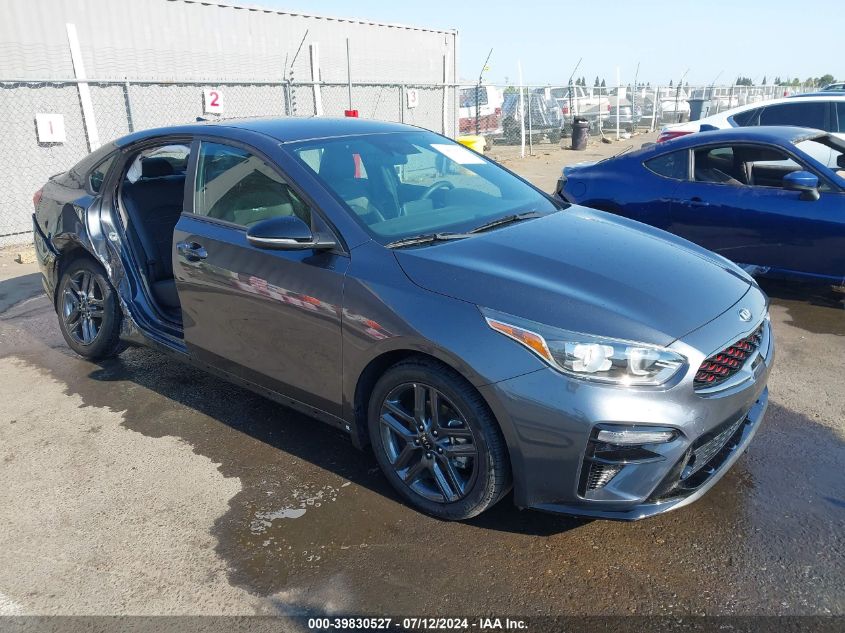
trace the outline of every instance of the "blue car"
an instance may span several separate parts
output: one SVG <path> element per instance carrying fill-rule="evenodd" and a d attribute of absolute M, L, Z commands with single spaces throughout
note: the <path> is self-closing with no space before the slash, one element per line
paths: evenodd
<path fill-rule="evenodd" d="M 567 201 L 624 216 L 681 236 L 737 263 L 753 274 L 807 279 L 840 285 L 845 277 L 845 141 L 819 130 L 791 127 L 759 127 L 704 131 L 590 164 L 566 167 L 557 185 L 557 196 Z"/>

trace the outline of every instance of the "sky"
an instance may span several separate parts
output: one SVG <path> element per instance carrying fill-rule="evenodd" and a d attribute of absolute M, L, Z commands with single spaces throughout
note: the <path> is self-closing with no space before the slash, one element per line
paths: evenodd
<path fill-rule="evenodd" d="M 602 1 L 494 0 L 476 1 L 446 0 L 226 0 L 231 2 L 294 10 L 326 16 L 353 17 L 418 26 L 458 29 L 460 80 L 476 81 L 488 52 L 493 50 L 484 79 L 490 82 L 516 81 L 520 61 L 525 83 L 565 83 L 582 57 L 576 77 L 584 76 L 590 86 L 597 75 L 614 85 L 618 66 L 622 84 L 633 83 L 639 63 L 638 81 L 665 84 L 683 77 L 692 85 L 731 83 L 738 76 L 747 76 L 759 84 L 765 76 L 771 83 L 776 76 L 805 79 L 829 73 L 840 79 L 845 78 L 845 56 L 840 54 L 841 13 L 835 10 L 839 0 L 670 0 Z"/>

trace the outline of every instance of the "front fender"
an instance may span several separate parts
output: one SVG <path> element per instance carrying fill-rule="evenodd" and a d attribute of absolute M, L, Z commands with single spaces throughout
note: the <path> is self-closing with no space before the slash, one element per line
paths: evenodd
<path fill-rule="evenodd" d="M 426 290 L 413 283 L 401 269 L 391 251 L 372 242 L 352 251 L 352 258 L 345 285 L 342 323 L 343 367 L 342 386 L 344 419 L 353 422 L 356 390 L 364 370 L 377 358 L 399 351 L 416 352 L 433 357 L 453 368 L 476 387 L 496 382 L 541 369 L 544 365 L 540 359 L 520 345 L 489 328 L 476 305 Z"/>

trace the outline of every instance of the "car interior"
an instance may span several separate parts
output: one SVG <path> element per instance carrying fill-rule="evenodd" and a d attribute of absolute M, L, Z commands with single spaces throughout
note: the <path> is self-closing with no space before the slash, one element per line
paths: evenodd
<path fill-rule="evenodd" d="M 773 148 L 742 145 L 699 149 L 694 152 L 694 179 L 698 182 L 705 182 L 734 185 L 742 185 L 772 187 L 778 188 L 782 187 L 783 177 L 789 173 L 805 169 L 784 153 Z"/>
<path fill-rule="evenodd" d="M 380 139 L 378 146 L 364 141 L 334 141 L 294 151 L 346 205 L 370 231 L 388 240 L 424 232 L 436 226 L 438 230 L 450 230 L 468 223 L 479 224 L 487 217 L 517 210 L 529 202 L 536 207 L 536 199 L 525 189 L 504 190 L 486 177 L 488 166 L 468 151 L 461 148 L 439 151 L 430 146 L 395 140 Z M 447 154 L 455 151 L 468 153 L 460 155 L 469 162 L 461 163 L 451 159 Z"/>
<path fill-rule="evenodd" d="M 145 274 L 153 298 L 165 315 L 176 321 L 181 321 L 181 311 L 173 274 L 172 255 L 173 234 L 183 208 L 183 202 L 186 174 L 190 151 L 188 145 L 169 145 L 141 151 L 131 162 L 121 182 L 119 193 L 124 219 L 133 248 L 142 270 Z"/>
<path fill-rule="evenodd" d="M 164 316 L 177 323 L 181 322 L 181 307 L 175 283 L 173 267 L 173 234 L 183 209 L 186 175 L 191 152 L 188 145 L 172 144 L 142 150 L 132 159 L 122 178 L 119 192 L 120 206 L 132 249 L 146 278 L 152 298 Z M 273 217 L 296 215 L 310 225 L 311 215 L 307 204 L 300 199 L 271 167 L 258 157 L 238 148 L 214 143 L 205 143 L 201 146 L 197 169 L 197 188 L 194 213 L 245 227 Z"/>

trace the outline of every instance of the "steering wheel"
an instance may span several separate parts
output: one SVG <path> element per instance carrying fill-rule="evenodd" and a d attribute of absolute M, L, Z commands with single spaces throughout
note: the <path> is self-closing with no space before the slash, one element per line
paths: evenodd
<path fill-rule="evenodd" d="M 435 192 L 441 189 L 450 190 L 455 188 L 453 184 L 449 181 L 444 180 L 440 180 L 435 182 L 431 185 L 425 190 L 419 200 L 426 200 L 430 198 Z"/>

